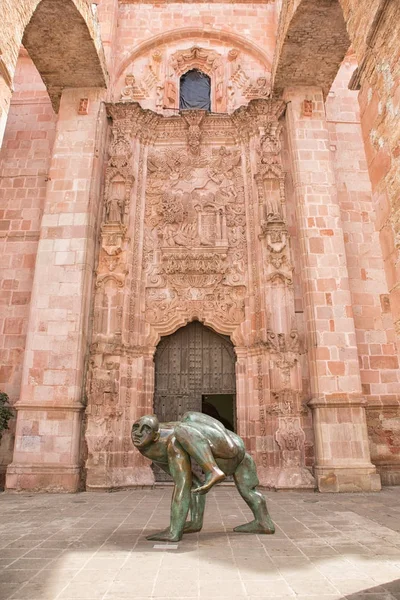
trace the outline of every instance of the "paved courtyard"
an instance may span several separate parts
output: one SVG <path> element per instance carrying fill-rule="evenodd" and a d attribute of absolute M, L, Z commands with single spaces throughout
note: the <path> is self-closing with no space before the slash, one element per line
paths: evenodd
<path fill-rule="evenodd" d="M 112 493 L 86 493 L 71 495 L 0 494 L 0 599 L 49 600 L 112 600 L 161 598 L 248 599 L 320 598 L 362 600 L 379 600 L 400 599 L 400 488 L 388 488 L 377 494 L 322 495 L 311 493 L 267 493 L 268 505 L 278 530 L 274 536 L 262 536 L 233 533 L 231 528 L 250 519 L 250 513 L 234 488 L 221 487 L 209 493 L 204 529 L 201 533 L 188 535 L 177 545 L 160 545 L 146 541 L 145 535 L 168 525 L 171 487 L 150 490 L 131 490 Z"/>

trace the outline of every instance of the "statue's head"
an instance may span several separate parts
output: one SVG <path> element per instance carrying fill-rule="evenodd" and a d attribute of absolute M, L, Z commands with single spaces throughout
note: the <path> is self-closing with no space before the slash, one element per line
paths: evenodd
<path fill-rule="evenodd" d="M 131 436 L 134 446 L 139 449 L 143 448 L 157 441 L 158 441 L 160 435 L 158 418 L 154 415 L 145 415 L 135 422 L 132 427 Z"/>

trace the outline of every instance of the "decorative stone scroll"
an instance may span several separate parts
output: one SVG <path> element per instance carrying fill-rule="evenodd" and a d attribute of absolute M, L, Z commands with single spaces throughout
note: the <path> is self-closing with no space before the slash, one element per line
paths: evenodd
<path fill-rule="evenodd" d="M 222 67 L 222 55 L 213 50 L 202 48 L 198 46 L 193 46 L 189 49 L 176 51 L 171 57 L 170 63 L 176 74 L 180 76 L 191 69 L 196 68 L 209 75 Z"/>
<path fill-rule="evenodd" d="M 121 91 L 120 101 L 125 102 L 130 101 L 130 102 L 139 100 L 147 97 L 148 95 L 147 91 L 137 82 L 135 77 L 132 73 L 128 73 L 125 78 L 125 85 Z"/>

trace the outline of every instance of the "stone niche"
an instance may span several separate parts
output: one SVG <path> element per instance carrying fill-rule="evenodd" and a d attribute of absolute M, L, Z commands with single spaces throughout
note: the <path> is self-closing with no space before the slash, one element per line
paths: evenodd
<path fill-rule="evenodd" d="M 294 312 L 292 262 L 286 219 L 284 173 L 281 158 L 285 104 L 280 100 L 255 100 L 231 114 L 211 114 L 197 109 L 166 117 L 125 100 L 106 107 L 113 123 L 104 191 L 103 221 L 100 228 L 98 267 L 93 312 L 93 330 L 87 388 L 87 487 L 91 489 L 153 484 L 153 471 L 130 442 L 131 423 L 142 414 L 153 412 L 154 382 L 154 353 L 161 336 L 169 335 L 192 320 L 198 320 L 219 333 L 230 336 L 236 351 L 236 401 L 237 429 L 257 463 L 262 484 L 274 487 L 314 487 L 314 480 L 305 465 L 305 454 L 313 444 L 304 431 L 310 431 L 310 415 L 303 405 L 302 370 L 306 362 Z M 190 50 L 174 58 L 178 71 L 193 55 L 211 65 L 219 57 Z"/>

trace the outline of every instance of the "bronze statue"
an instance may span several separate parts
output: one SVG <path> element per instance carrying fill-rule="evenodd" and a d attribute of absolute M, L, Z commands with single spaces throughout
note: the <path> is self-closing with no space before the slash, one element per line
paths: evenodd
<path fill-rule="evenodd" d="M 236 486 L 240 494 L 250 508 L 255 518 L 249 523 L 235 527 L 235 532 L 274 534 L 274 525 L 269 515 L 264 497 L 256 488 L 259 484 L 254 461 L 250 455 L 246 453 L 243 440 L 233 432 L 228 430 L 217 420 L 207 415 L 196 412 L 186 412 L 180 422 L 160 423 L 155 415 L 146 415 L 134 423 L 132 429 L 132 441 L 141 454 L 148 458 L 173 477 L 175 485 L 172 499 L 170 525 L 168 529 L 146 537 L 150 540 L 165 541 L 179 541 L 184 533 L 198 532 L 202 529 L 205 506 L 205 494 L 216 484 L 229 475 L 233 475 Z M 195 460 L 202 469 L 205 475 L 204 484 L 192 471 L 190 458 Z M 185 522 L 190 508 L 191 520 Z"/>

